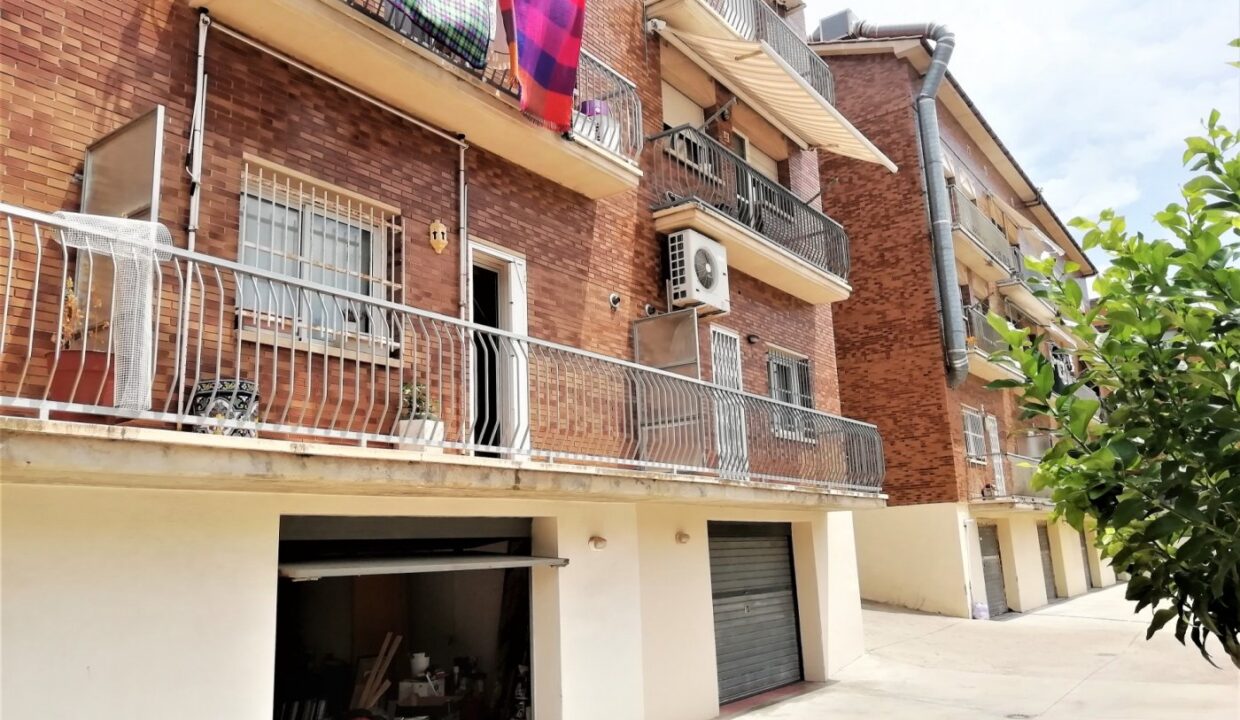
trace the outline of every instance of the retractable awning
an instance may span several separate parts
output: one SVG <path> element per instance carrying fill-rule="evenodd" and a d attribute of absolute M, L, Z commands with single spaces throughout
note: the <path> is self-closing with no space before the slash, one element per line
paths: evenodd
<path fill-rule="evenodd" d="M 734 91 L 740 99 L 763 115 L 781 130 L 804 145 L 855 159 L 880 164 L 895 173 L 897 166 L 880 151 L 765 42 L 752 40 L 712 38 L 681 32 L 664 25 L 659 33 L 679 50 Z"/>
<path fill-rule="evenodd" d="M 568 565 L 568 560 L 563 558 L 503 555 L 458 555 L 441 554 L 435 555 L 364 559 L 340 559 L 279 563 L 279 576 L 297 581 L 314 580 L 330 577 L 342 577 L 484 570 L 534 567 L 538 566 L 561 567 Z"/>

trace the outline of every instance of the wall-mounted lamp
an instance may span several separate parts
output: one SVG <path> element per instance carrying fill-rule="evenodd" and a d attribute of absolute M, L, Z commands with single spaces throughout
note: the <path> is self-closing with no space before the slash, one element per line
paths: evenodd
<path fill-rule="evenodd" d="M 445 224 L 438 219 L 429 224 L 429 243 L 433 250 L 438 254 L 442 254 L 448 243 L 448 230 Z"/>
<path fill-rule="evenodd" d="M 678 531 L 675 536 L 675 541 L 679 544 L 687 544 L 691 540 L 691 536 L 687 532 L 683 531 Z"/>
<path fill-rule="evenodd" d="M 746 341 L 750 344 L 757 344 L 761 342 L 762 338 L 755 334 L 748 334 L 746 337 Z"/>
<path fill-rule="evenodd" d="M 596 551 L 600 551 L 606 548 L 607 544 L 607 540 L 600 536 L 591 536 L 588 542 L 590 548 Z"/>

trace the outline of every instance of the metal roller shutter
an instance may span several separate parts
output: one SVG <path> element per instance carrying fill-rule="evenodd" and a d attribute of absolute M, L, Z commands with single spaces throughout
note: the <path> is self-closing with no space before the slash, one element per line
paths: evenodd
<path fill-rule="evenodd" d="M 789 526 L 780 524 L 711 523 L 709 533 L 710 557 L 720 704 L 727 703 L 799 681 L 803 678 Z"/>
<path fill-rule="evenodd" d="M 989 613 L 992 618 L 1010 611 L 1006 599 L 1006 594 L 997 528 L 993 525 L 979 525 L 978 529 Z"/>
<path fill-rule="evenodd" d="M 1042 567 L 1048 601 L 1056 599 L 1057 595 L 1052 560 L 1052 556 L 1047 523 L 1039 522 L 1037 526 L 1039 545 L 1041 553 Z"/>

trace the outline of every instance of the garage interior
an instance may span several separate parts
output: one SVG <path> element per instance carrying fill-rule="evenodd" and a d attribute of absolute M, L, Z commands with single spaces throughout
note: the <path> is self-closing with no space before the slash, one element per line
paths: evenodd
<path fill-rule="evenodd" d="M 331 720 L 351 718 L 393 718 L 461 720 L 525 720 L 532 717 L 530 568 L 537 565 L 561 566 L 566 560 L 531 557 L 531 518 L 325 517 L 282 517 L 280 534 L 274 710 L 274 720 Z"/>

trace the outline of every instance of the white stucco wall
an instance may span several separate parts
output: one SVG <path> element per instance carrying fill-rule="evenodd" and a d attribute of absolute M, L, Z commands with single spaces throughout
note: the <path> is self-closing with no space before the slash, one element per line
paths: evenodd
<path fill-rule="evenodd" d="M 854 513 L 860 593 L 864 599 L 958 617 L 970 617 L 968 559 L 966 540 L 967 507 L 959 503 L 900 506 Z"/>
<path fill-rule="evenodd" d="M 1048 604 L 1047 596 L 1042 567 L 1042 559 L 1037 530 L 1038 516 L 1032 513 L 1011 515 L 997 522 L 1007 599 L 1012 610 L 1026 612 Z"/>
<path fill-rule="evenodd" d="M 1108 559 L 1104 559 L 1095 544 L 1096 540 L 1096 533 L 1092 530 L 1086 530 L 1086 537 L 1089 556 L 1089 561 L 1092 581 L 1095 586 L 1101 588 L 1109 587 L 1117 583 L 1116 575 Z"/>
<path fill-rule="evenodd" d="M 647 505 L 638 506 L 646 718 L 650 720 L 707 720 L 716 716 L 719 710 L 709 564 L 708 521 L 791 522 L 804 669 L 807 681 L 823 681 L 863 653 L 864 645 L 860 600 L 856 580 L 856 556 L 850 512 L 748 510 L 700 505 Z M 676 533 L 683 531 L 689 535 L 688 543 L 676 543 Z"/>
<path fill-rule="evenodd" d="M 1060 597 L 1074 597 L 1088 591 L 1082 554 L 1080 533 L 1064 521 L 1048 523 L 1048 532 L 1052 553 L 1054 557 L 1056 589 Z"/>
<path fill-rule="evenodd" d="M 791 521 L 807 680 L 824 680 L 863 652 L 863 641 L 851 518 L 848 512 L 755 510 L 699 504 L 594 503 L 536 500 L 382 497 L 103 488 L 12 484 L 0 484 L 0 637 L 0 715 L 7 717 L 74 717 L 84 708 L 99 717 L 165 717 L 173 714 L 186 720 L 269 720 L 272 704 L 279 520 L 281 515 L 504 516 L 534 517 L 534 552 L 569 558 L 567 568 L 536 568 L 532 575 L 534 701 L 539 720 L 707 720 L 718 713 L 706 524 L 708 520 Z M 597 534 L 608 539 L 604 551 L 590 550 L 587 539 Z M 680 529 L 690 534 L 689 543 L 675 543 Z"/>
<path fill-rule="evenodd" d="M 536 545 L 571 560 L 567 569 L 538 571 L 534 580 L 535 702 L 539 718 L 600 718 L 634 720 L 645 717 L 642 692 L 641 605 L 639 594 L 635 510 L 631 504 L 348 497 L 78 488 L 4 484 L 1 524 L 4 615 L 0 620 L 4 673 L 0 678 L 0 713 L 7 717 L 74 717 L 87 707 L 96 717 L 176 717 L 188 720 L 269 720 L 272 700 L 278 526 L 280 514 L 427 515 L 505 515 L 550 518 L 536 522 Z M 591 551 L 586 541 L 594 533 L 608 538 L 607 550 Z"/>

